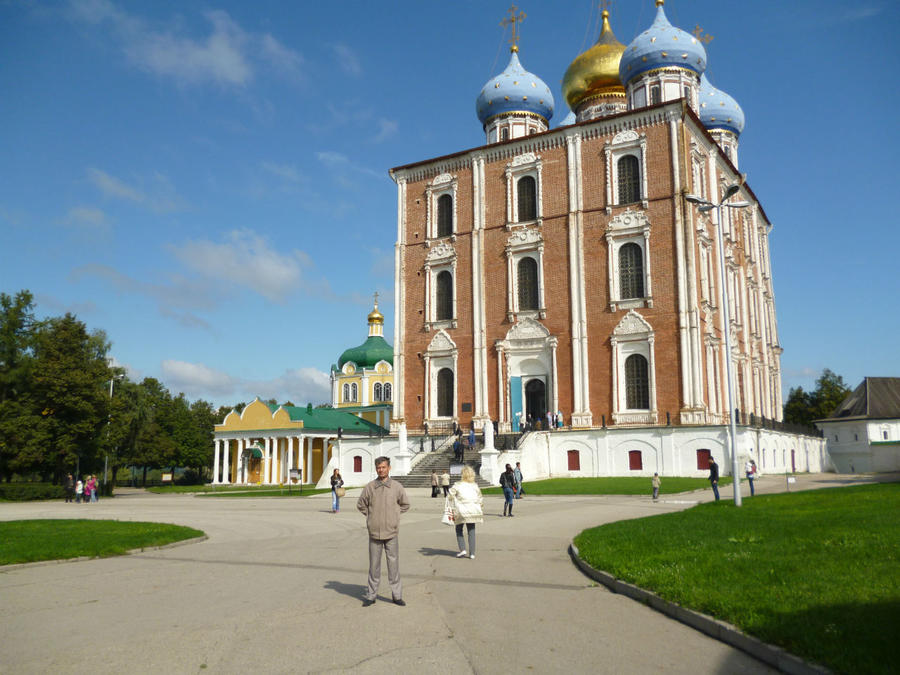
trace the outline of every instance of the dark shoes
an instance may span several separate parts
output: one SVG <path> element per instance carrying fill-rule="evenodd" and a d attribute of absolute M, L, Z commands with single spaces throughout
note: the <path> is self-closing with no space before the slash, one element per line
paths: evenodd
<path fill-rule="evenodd" d="M 406 606 L 406 602 L 401 598 L 398 598 L 393 600 L 393 604 L 400 606 Z"/>
<path fill-rule="evenodd" d="M 364 598 L 362 602 L 362 607 L 367 607 L 371 606 L 375 604 L 375 600 L 374 599 L 370 599 Z"/>

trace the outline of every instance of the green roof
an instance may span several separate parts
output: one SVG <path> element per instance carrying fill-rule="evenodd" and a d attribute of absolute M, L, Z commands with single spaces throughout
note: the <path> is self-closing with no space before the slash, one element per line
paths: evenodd
<path fill-rule="evenodd" d="M 338 361 L 338 368 L 342 368 L 345 363 L 352 362 L 356 364 L 358 368 L 373 368 L 378 362 L 383 360 L 392 365 L 393 365 L 393 349 L 389 343 L 381 336 L 371 336 L 361 345 L 345 350 Z"/>
<path fill-rule="evenodd" d="M 282 406 L 288 413 L 292 421 L 302 421 L 305 430 L 318 431 L 336 431 L 340 427 L 345 434 L 357 434 L 372 435 L 388 432 L 382 427 L 343 410 L 328 408 L 314 408 L 309 405 L 305 407 Z M 269 408 L 274 412 L 279 406 L 269 404 Z"/>

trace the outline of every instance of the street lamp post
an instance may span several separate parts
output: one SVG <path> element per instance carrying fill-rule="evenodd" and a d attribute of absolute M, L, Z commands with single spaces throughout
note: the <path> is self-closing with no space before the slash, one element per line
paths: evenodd
<path fill-rule="evenodd" d="M 751 205 L 745 201 L 731 202 L 727 201 L 740 190 L 740 183 L 728 186 L 718 205 L 694 195 L 684 195 L 687 201 L 698 205 L 698 210 L 703 213 L 715 210 L 717 222 L 717 249 L 719 261 L 720 300 L 722 305 L 723 325 L 726 359 L 727 399 L 730 424 L 729 432 L 730 450 L 732 461 L 734 504 L 739 507 L 742 503 L 740 488 L 740 470 L 737 454 L 735 399 L 733 375 L 729 300 L 725 275 L 724 234 L 722 219 L 722 207 L 736 209 L 745 208 Z"/>
<path fill-rule="evenodd" d="M 108 480 L 108 445 L 111 423 L 111 409 L 108 416 L 107 437 L 107 448 L 105 453 L 103 481 L 104 495 L 106 492 L 106 487 Z M 115 379 L 124 379 L 124 374 L 114 375 L 110 380 L 110 388 L 109 392 L 110 400 L 110 407 L 112 403 L 114 385 Z"/>

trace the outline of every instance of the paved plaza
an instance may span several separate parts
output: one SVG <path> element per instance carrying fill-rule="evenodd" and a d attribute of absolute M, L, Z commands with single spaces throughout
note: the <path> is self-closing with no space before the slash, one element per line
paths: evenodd
<path fill-rule="evenodd" d="M 516 502 L 514 518 L 501 518 L 502 496 L 485 497 L 485 523 L 477 527 L 477 559 L 457 559 L 454 531 L 439 522 L 442 500 L 429 498 L 426 490 L 410 490 L 412 509 L 401 518 L 401 570 L 407 607 L 393 606 L 384 572 L 378 603 L 366 609 L 361 606 L 367 567 L 366 528 L 354 505 L 360 490 L 349 490 L 341 514 L 330 513 L 330 494 L 302 498 L 201 498 L 121 490 L 117 497 L 89 506 L 52 502 L 0 505 L 0 519 L 79 517 L 168 522 L 191 526 L 207 533 L 206 541 L 112 558 L 0 568 L 0 673 L 317 673 L 340 672 L 367 673 L 759 673 L 772 671 L 755 659 L 592 582 L 573 566 L 566 549 L 572 537 L 588 526 L 682 509 L 711 497 L 709 490 L 650 501 L 649 496 L 527 497 Z M 825 475 L 801 476 L 793 489 L 865 482 L 865 477 Z M 769 476 L 760 481 L 759 492 L 783 491 L 785 479 Z"/>

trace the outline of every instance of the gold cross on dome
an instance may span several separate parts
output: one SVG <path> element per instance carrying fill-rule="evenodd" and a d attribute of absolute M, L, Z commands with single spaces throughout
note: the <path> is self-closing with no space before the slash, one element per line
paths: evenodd
<path fill-rule="evenodd" d="M 378 305 L 378 299 L 379 293 L 376 291 L 374 294 L 374 302 L 376 309 Z"/>
<path fill-rule="evenodd" d="M 526 13 L 520 10 L 517 16 L 516 12 L 520 9 L 513 3 L 508 11 L 509 17 L 503 19 L 500 23 L 500 27 L 512 26 L 512 35 L 509 43 L 512 44 L 511 51 L 516 52 L 518 51 L 518 46 L 517 44 L 520 38 L 519 30 L 516 25 L 520 26 L 526 17 Z"/>
<path fill-rule="evenodd" d="M 704 44 L 707 44 L 713 40 L 714 36 L 708 34 L 704 34 L 703 29 L 699 25 L 695 25 L 695 30 L 694 28 L 693 34 L 697 40 Z"/>

